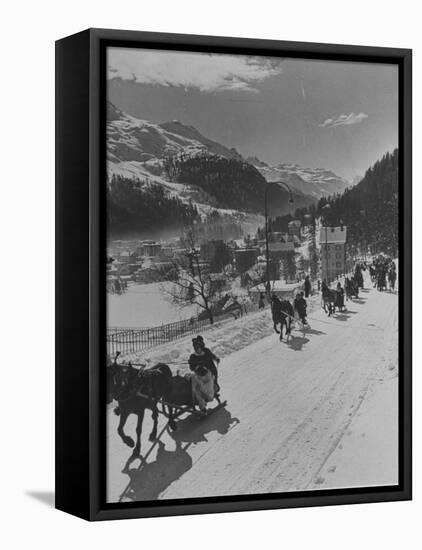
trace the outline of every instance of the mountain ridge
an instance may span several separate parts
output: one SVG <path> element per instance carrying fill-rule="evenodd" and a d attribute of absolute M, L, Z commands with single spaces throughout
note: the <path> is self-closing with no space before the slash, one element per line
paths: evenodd
<path fill-rule="evenodd" d="M 324 194 L 331 195 L 336 183 L 340 181 L 340 192 L 347 183 L 329 170 L 305 168 L 295 164 L 281 163 L 274 168 L 254 156 L 245 158 L 234 148 L 230 148 L 206 137 L 194 126 L 186 125 L 178 120 L 156 123 L 129 115 L 112 103 L 107 101 L 107 159 L 108 181 L 114 176 L 136 182 L 137 188 L 146 190 L 158 184 L 169 199 L 177 198 L 187 205 L 193 203 L 202 217 L 216 209 L 225 215 L 236 215 L 246 211 L 262 215 L 263 207 L 263 190 L 266 181 L 283 180 L 291 187 L 296 207 L 307 206 L 316 201 Z M 272 195 L 269 207 L 272 214 L 280 215 L 290 212 L 289 196 L 284 187 L 280 186 Z M 177 175 L 169 169 L 173 164 L 179 166 Z M 224 189 L 227 189 L 227 200 L 224 199 Z"/>

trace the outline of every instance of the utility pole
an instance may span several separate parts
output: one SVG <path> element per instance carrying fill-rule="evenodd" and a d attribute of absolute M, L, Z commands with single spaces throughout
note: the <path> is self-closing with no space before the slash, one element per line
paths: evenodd
<path fill-rule="evenodd" d="M 327 236 L 328 231 L 327 222 L 327 218 L 325 214 L 323 217 L 324 228 L 325 230 L 325 253 L 326 259 L 325 257 L 326 263 L 326 272 L 327 284 L 329 284 L 329 276 L 328 249 L 328 234 Z M 330 205 L 327 203 L 323 208 L 326 210 L 330 209 Z"/>
<path fill-rule="evenodd" d="M 268 190 L 270 185 L 268 182 L 265 187 L 264 207 L 265 227 L 265 235 L 266 257 L 266 289 L 267 297 L 270 298 L 270 268 L 269 263 L 270 259 L 269 252 L 269 242 L 268 219 L 268 209 L 267 202 Z"/>
<path fill-rule="evenodd" d="M 289 194 L 289 203 L 294 203 L 292 192 L 288 184 L 283 181 L 272 181 L 266 183 L 264 195 L 264 207 L 265 229 L 265 239 L 266 243 L 265 247 L 266 255 L 266 284 L 265 282 L 267 297 L 269 300 L 270 296 L 271 287 L 270 280 L 270 265 L 269 242 L 268 214 L 268 206 L 267 202 L 268 196 L 268 192 L 271 185 L 275 185 L 277 184 L 285 186 Z"/>
<path fill-rule="evenodd" d="M 329 278 L 329 274 L 328 269 L 329 269 L 328 256 L 328 234 L 327 236 L 328 229 L 326 224 L 325 226 L 325 247 L 326 265 L 326 270 L 327 284 L 331 283 L 330 282 Z"/>

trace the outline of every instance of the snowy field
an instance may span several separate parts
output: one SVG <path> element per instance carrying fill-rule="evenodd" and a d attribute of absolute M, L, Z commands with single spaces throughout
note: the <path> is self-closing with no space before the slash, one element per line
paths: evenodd
<path fill-rule="evenodd" d="M 180 308 L 172 303 L 165 291 L 172 283 L 153 283 L 149 284 L 133 284 L 129 286 L 126 292 L 120 295 L 116 294 L 107 294 L 107 318 L 108 326 L 115 327 L 150 327 L 173 322 L 188 318 L 193 315 L 197 314 L 197 307 L 193 305 L 188 307 Z"/>
<path fill-rule="evenodd" d="M 186 418 L 179 421 L 177 432 L 169 433 L 166 429 L 164 419 L 160 417 L 158 442 L 151 444 L 147 438 L 151 428 L 150 412 L 145 417 L 141 450 L 144 460 L 129 460 L 132 451 L 123 444 L 116 432 L 118 419 L 108 407 L 108 502 L 166 499 L 396 484 L 398 480 L 398 430 L 397 421 L 398 399 L 398 295 L 377 292 L 367 280 L 360 299 L 347 302 L 348 311 L 329 319 L 319 308 L 316 296 L 310 316 L 311 329 L 304 332 L 296 329 L 289 344 L 279 342 L 272 328 L 269 310 L 248 315 L 237 321 L 218 324 L 203 333 L 208 346 L 222 358 L 219 373 L 222 395 L 228 402 L 228 406 L 205 419 Z M 190 351 L 191 341 L 189 336 L 136 358 L 149 361 L 166 360 L 175 370 L 182 369 Z M 134 435 L 135 421 L 134 416 L 127 421 L 126 433 Z"/>

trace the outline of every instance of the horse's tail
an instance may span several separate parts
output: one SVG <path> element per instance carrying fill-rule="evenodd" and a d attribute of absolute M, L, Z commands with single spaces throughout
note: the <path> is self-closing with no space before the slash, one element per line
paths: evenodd
<path fill-rule="evenodd" d="M 274 321 L 274 329 L 277 334 L 280 334 L 280 332 L 281 331 L 277 330 L 277 323 L 278 322 Z"/>

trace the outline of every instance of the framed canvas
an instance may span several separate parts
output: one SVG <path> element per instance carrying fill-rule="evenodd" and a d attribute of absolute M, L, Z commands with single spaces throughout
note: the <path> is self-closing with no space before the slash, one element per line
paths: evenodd
<path fill-rule="evenodd" d="M 56 508 L 92 520 L 403 500 L 411 499 L 411 50 L 91 29 L 56 42 Z"/>

